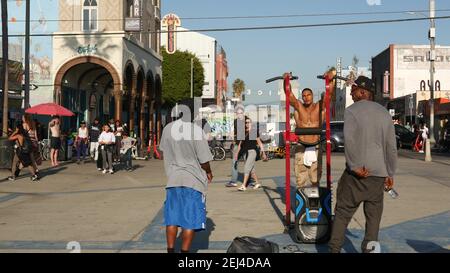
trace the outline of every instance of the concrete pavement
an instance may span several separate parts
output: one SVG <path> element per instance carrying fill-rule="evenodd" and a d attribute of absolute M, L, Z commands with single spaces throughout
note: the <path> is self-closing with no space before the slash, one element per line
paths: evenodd
<path fill-rule="evenodd" d="M 146 161 L 133 161 L 137 169 L 131 173 L 120 171 L 112 175 L 98 172 L 93 163 L 78 165 L 69 163 L 55 169 L 49 168 L 43 172 L 45 176 L 40 183 L 32 183 L 28 177 L 22 177 L 13 183 L 4 179 L 0 181 L 0 252 L 69 252 L 66 248 L 70 241 L 80 242 L 82 252 L 165 252 L 165 235 L 162 208 L 165 197 L 165 177 L 162 161 L 150 160 Z M 209 189 L 207 199 L 207 230 L 197 234 L 193 244 L 193 250 L 199 252 L 225 252 L 234 237 L 243 235 L 267 238 L 278 243 L 282 252 L 326 252 L 326 245 L 296 245 L 284 231 L 284 159 L 257 163 L 257 172 L 264 185 L 262 189 L 238 192 L 236 188 L 225 188 L 225 184 L 230 178 L 231 161 L 222 162 L 213 162 L 212 166 L 215 178 Z M 395 187 L 401 196 L 394 201 L 386 194 L 380 239 L 383 252 L 450 252 L 450 173 L 446 164 L 449 159 L 445 157 L 427 164 L 408 151 L 401 151 Z M 364 215 L 360 208 L 350 224 L 344 252 L 358 252 L 363 235 Z M 344 167 L 343 153 L 334 153 L 332 160 L 333 182 L 337 182 Z M 10 175 L 5 171 L 0 171 L 0 179 Z"/>

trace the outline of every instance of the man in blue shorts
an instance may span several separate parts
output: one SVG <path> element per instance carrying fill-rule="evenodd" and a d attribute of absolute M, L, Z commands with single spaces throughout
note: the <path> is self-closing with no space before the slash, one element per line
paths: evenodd
<path fill-rule="evenodd" d="M 170 123 L 164 128 L 161 139 L 160 148 L 163 154 L 165 169 L 168 180 L 166 190 L 166 200 L 164 206 L 164 218 L 166 229 L 167 249 L 168 253 L 173 253 L 178 230 L 178 226 L 182 228 L 182 240 L 181 253 L 188 253 L 192 242 L 194 238 L 195 232 L 204 230 L 206 227 L 206 210 L 205 199 L 207 187 L 212 180 L 212 174 L 209 163 L 213 158 L 208 145 L 206 137 L 201 127 L 193 122 L 194 112 L 194 104 L 192 100 L 187 100 L 180 103 L 176 109 L 182 114 L 174 113 L 179 119 Z"/>

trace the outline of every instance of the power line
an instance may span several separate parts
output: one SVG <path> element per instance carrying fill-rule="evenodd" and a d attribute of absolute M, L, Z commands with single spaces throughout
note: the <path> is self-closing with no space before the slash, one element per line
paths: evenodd
<path fill-rule="evenodd" d="M 259 19 L 282 18 L 309 17 L 338 16 L 370 15 L 382 15 L 395 14 L 418 13 L 429 12 L 429 10 L 405 10 L 401 11 L 395 11 L 373 12 L 364 12 L 342 13 L 317 13 L 297 14 L 275 15 L 234 16 L 226 16 L 204 17 L 183 17 L 179 19 L 183 20 L 212 20 L 245 19 Z M 84 20 L 80 19 L 76 20 L 72 19 L 45 19 L 46 22 L 83 22 Z M 124 21 L 124 18 L 111 18 L 109 19 L 98 19 L 97 21 L 101 22 L 120 21 Z M 436 12 L 449 12 L 450 9 L 439 9 L 441 10 L 436 10 Z M 35 20 L 30 20 L 30 22 L 41 22 L 41 19 L 37 19 Z M 13 22 L 18 22 L 22 23 L 26 20 L 17 20 Z"/>
<path fill-rule="evenodd" d="M 244 16 L 228 16 L 206 17 L 189 17 L 179 18 L 182 20 L 210 20 L 233 19 L 255 19 L 276 18 L 280 18 L 303 17 L 311 17 L 334 16 L 341 16 L 364 15 L 373 15 L 396 14 L 414 13 L 425 12 L 429 12 L 429 10 L 405 10 L 401 11 L 396 11 L 374 12 L 363 12 L 341 13 L 328 13 L 306 14 L 299 14 L 277 15 L 266 15 Z M 441 9 L 435 11 L 439 12 L 446 12 L 450 11 L 450 9 Z"/>
<path fill-rule="evenodd" d="M 269 30 L 285 29 L 306 28 L 341 26 L 363 25 L 374 24 L 397 23 L 404 22 L 408 22 L 430 20 L 431 18 L 423 17 L 425 18 L 414 18 L 400 19 L 364 21 L 342 22 L 331 23 L 311 24 L 291 25 L 269 26 L 246 27 L 224 28 L 197 29 L 185 30 L 181 30 L 173 31 L 178 33 L 189 32 L 214 32 L 237 31 Z M 131 32 L 104 32 L 82 33 L 78 34 L 70 33 L 54 33 L 32 34 L 29 36 L 36 37 L 43 37 L 76 36 L 92 36 L 115 35 L 121 35 L 134 33 L 145 34 L 151 34 L 166 33 L 169 31 L 153 31 Z M 437 17 L 433 17 L 433 19 L 438 20 L 450 19 L 450 16 L 441 16 Z M 20 34 L 13 35 L 9 35 L 9 37 L 23 37 L 26 35 Z"/>

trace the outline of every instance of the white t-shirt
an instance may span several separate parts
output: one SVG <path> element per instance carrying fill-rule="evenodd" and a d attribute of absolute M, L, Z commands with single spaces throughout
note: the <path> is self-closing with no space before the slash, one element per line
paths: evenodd
<path fill-rule="evenodd" d="M 424 127 L 422 130 L 422 137 L 423 139 L 427 139 L 428 137 L 428 133 L 429 131 L 427 127 Z"/>
<path fill-rule="evenodd" d="M 207 175 L 200 165 L 213 160 L 206 137 L 201 127 L 193 124 L 184 122 L 178 120 L 168 124 L 163 131 L 161 139 L 160 148 L 164 154 L 165 171 L 168 178 L 167 188 L 174 187 L 189 187 L 202 193 L 206 194 L 208 182 Z"/>
<path fill-rule="evenodd" d="M 81 127 L 78 130 L 78 136 L 79 138 L 83 138 L 83 139 L 88 137 L 88 130 L 86 126 L 83 130 Z"/>
<path fill-rule="evenodd" d="M 115 143 L 115 137 L 113 133 L 111 132 L 105 132 L 103 131 L 100 135 L 98 140 L 99 144 L 100 142 L 107 143 Z"/>

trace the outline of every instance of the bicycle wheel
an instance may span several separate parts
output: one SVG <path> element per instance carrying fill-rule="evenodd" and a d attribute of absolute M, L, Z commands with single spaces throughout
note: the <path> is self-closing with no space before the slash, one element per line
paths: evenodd
<path fill-rule="evenodd" d="M 221 147 L 215 147 L 214 150 L 214 159 L 220 161 L 225 160 L 226 154 L 225 149 Z"/>
<path fill-rule="evenodd" d="M 48 146 L 44 146 L 44 148 L 43 146 L 40 153 L 43 160 L 49 160 L 50 156 L 50 148 Z"/>

